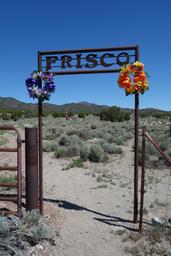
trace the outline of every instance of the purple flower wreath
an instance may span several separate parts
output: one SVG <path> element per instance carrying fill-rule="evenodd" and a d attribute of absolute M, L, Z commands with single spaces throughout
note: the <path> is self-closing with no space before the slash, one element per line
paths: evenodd
<path fill-rule="evenodd" d="M 42 102 L 50 99 L 50 95 L 55 91 L 55 85 L 53 79 L 53 74 L 46 72 L 40 72 L 34 71 L 30 78 L 26 79 L 26 86 L 29 93 L 29 96 L 34 99 L 36 98 L 40 100 Z M 41 84 L 42 82 L 42 89 L 40 88 Z"/>

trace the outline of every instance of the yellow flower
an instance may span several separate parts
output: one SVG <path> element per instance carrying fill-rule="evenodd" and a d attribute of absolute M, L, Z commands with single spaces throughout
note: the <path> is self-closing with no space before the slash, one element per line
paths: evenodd
<path fill-rule="evenodd" d="M 124 66 L 121 68 L 121 72 L 126 73 L 124 72 L 128 72 L 127 68 L 128 67 Z"/>

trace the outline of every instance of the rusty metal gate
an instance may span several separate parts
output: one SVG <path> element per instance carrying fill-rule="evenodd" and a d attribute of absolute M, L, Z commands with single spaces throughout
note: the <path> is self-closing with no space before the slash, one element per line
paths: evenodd
<path fill-rule="evenodd" d="M 141 179 L 140 202 L 140 212 L 139 227 L 139 231 L 142 232 L 143 219 L 144 207 L 144 195 L 146 191 L 145 190 L 145 162 L 146 146 L 146 142 L 147 138 L 148 140 L 156 149 L 163 157 L 167 162 L 169 165 L 170 167 L 171 165 L 171 161 L 170 157 L 167 156 L 160 147 L 157 143 L 148 133 L 146 128 L 145 126 L 142 130 L 142 158 L 141 175 Z"/>
<path fill-rule="evenodd" d="M 17 155 L 17 161 L 16 165 L 12 166 L 0 166 L 0 172 L 3 171 L 16 172 L 16 182 L 0 182 L 0 187 L 4 187 L 8 188 L 11 187 L 16 188 L 16 194 L 12 194 L 8 193 L 0 192 L 0 201 L 12 202 L 16 204 L 17 206 L 17 211 L 6 211 L 8 212 L 3 211 L 3 214 L 10 214 L 8 213 L 16 214 L 20 217 L 22 214 L 22 153 L 21 146 L 23 141 L 22 140 L 20 134 L 17 129 L 11 126 L 0 126 L 0 130 L 13 131 L 16 133 L 16 147 L 14 148 L 0 148 L 0 154 L 1 152 L 12 153 L 16 153 Z"/>

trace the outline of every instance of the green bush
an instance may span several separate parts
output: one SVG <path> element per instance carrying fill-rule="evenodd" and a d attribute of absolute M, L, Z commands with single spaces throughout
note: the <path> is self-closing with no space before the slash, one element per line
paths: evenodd
<path fill-rule="evenodd" d="M 59 147 L 56 151 L 55 149 L 54 156 L 56 158 L 60 158 L 64 156 L 65 155 L 65 151 L 64 147 Z"/>
<path fill-rule="evenodd" d="M 30 227 L 32 227 L 34 225 L 38 225 L 41 218 L 41 216 L 38 211 L 39 210 L 33 210 L 31 211 L 27 211 L 24 215 L 22 221 L 23 223 Z"/>
<path fill-rule="evenodd" d="M 63 169 L 64 170 L 69 170 L 70 168 L 74 168 L 75 167 L 80 168 L 84 167 L 84 165 L 82 161 L 80 160 L 82 159 L 73 159 L 69 164 L 68 166 Z"/>
<path fill-rule="evenodd" d="M 70 142 L 69 138 L 66 134 L 62 134 L 60 137 L 59 141 L 59 145 L 64 146 L 68 146 Z"/>
<path fill-rule="evenodd" d="M 91 129 L 96 129 L 97 127 L 97 125 L 93 124 L 91 125 Z"/>
<path fill-rule="evenodd" d="M 80 145 L 81 145 L 81 141 L 79 137 L 77 135 L 73 135 L 69 137 L 69 145 L 75 144 Z"/>
<path fill-rule="evenodd" d="M 171 148 L 170 148 L 166 151 L 167 157 L 168 155 L 170 159 L 171 157 Z"/>
<path fill-rule="evenodd" d="M 78 156 L 80 155 L 80 145 L 76 144 L 68 144 L 70 145 L 66 147 L 65 152 L 65 156 L 69 157 Z"/>
<path fill-rule="evenodd" d="M 83 112 L 79 113 L 78 112 L 78 117 L 81 118 L 85 118 L 86 114 L 85 116 L 85 113 L 81 113 Z"/>
<path fill-rule="evenodd" d="M 53 152 L 57 150 L 58 146 L 58 142 L 56 141 L 44 141 L 43 144 L 43 151 L 46 152 Z"/>
<path fill-rule="evenodd" d="M 109 154 L 122 154 L 122 152 L 123 152 L 121 147 L 117 147 L 115 144 L 105 143 L 103 144 L 102 145 L 102 146 L 105 152 Z"/>
<path fill-rule="evenodd" d="M 118 145 L 124 145 L 125 141 L 123 137 L 119 136 L 120 137 L 115 137 L 114 139 L 114 143 Z"/>
<path fill-rule="evenodd" d="M 86 140 L 89 138 L 89 133 L 88 129 L 84 128 L 80 130 L 79 130 L 78 134 L 81 139 Z"/>
<path fill-rule="evenodd" d="M 100 162 L 102 160 L 104 153 L 104 151 L 100 145 L 96 144 L 92 145 L 91 144 L 89 155 L 88 157 L 90 161 L 95 162 Z"/>
<path fill-rule="evenodd" d="M 1 216 L 0 217 L 0 234 L 3 234 L 9 232 L 9 223 L 7 221 L 5 217 Z"/>
<path fill-rule="evenodd" d="M 122 111 L 119 107 L 113 106 L 113 107 L 106 109 L 100 112 L 100 120 L 107 121 L 116 122 L 120 122 L 130 120 L 130 113 L 128 112 Z"/>
<path fill-rule="evenodd" d="M 53 240 L 55 236 L 55 234 L 52 230 L 52 229 L 47 226 L 42 220 L 40 220 L 37 227 L 33 230 L 32 235 L 32 239 L 34 243 L 38 243 L 45 239 L 49 240 Z"/>
<path fill-rule="evenodd" d="M 57 130 L 58 129 L 51 127 L 53 128 L 48 128 L 45 133 L 43 137 L 45 138 L 43 139 L 49 140 L 53 140 L 57 138 L 58 137 Z"/>
<path fill-rule="evenodd" d="M 83 161 L 87 161 L 88 159 L 89 153 L 89 149 L 88 145 L 84 144 L 83 144 L 80 149 L 80 159 Z"/>
<path fill-rule="evenodd" d="M 11 114 L 9 113 L 2 113 L 0 116 L 2 120 L 10 120 L 11 118 Z"/>

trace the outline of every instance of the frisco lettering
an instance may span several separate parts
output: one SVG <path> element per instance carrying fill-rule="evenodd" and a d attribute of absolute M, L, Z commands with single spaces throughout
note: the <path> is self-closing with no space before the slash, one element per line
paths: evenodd
<path fill-rule="evenodd" d="M 110 67 L 117 64 L 120 66 L 125 65 L 129 63 L 129 58 L 130 58 L 129 54 L 125 52 L 122 52 L 117 55 L 113 53 L 105 53 L 100 56 L 97 54 L 92 53 L 87 55 L 86 56 L 80 53 L 73 56 L 68 55 L 56 56 L 51 56 L 45 57 L 46 59 L 46 70 L 48 70 L 52 69 L 54 64 L 58 65 L 61 69 L 73 68 L 73 67 L 77 69 L 87 68 L 89 69 L 94 68 L 98 66 L 102 66 L 106 68 Z"/>

